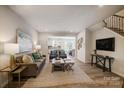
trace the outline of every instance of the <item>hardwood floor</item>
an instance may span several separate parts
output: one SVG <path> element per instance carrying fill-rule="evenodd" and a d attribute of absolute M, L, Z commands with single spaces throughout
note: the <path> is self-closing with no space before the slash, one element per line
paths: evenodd
<path fill-rule="evenodd" d="M 21 83 L 21 87 L 32 88 L 37 88 L 37 87 L 41 88 L 45 87 L 63 88 L 118 88 L 122 87 L 122 78 L 117 75 L 113 73 L 107 72 L 103 72 L 102 69 L 96 67 L 89 64 L 85 64 L 77 60 L 75 60 L 75 66 L 73 67 L 74 71 L 66 72 L 59 71 L 57 72 L 51 73 L 51 64 L 49 63 L 45 64 L 45 66 L 41 72 L 36 78 L 22 79 Z M 10 83 L 10 87 L 17 87 L 18 83 L 17 81 L 14 81 Z"/>
<path fill-rule="evenodd" d="M 78 62 L 79 65 L 82 70 L 94 81 L 95 85 L 95 86 L 92 87 L 107 87 L 105 88 L 110 87 L 122 87 L 123 81 L 123 79 L 119 76 L 111 72 L 103 72 L 103 70 L 95 66 L 91 66 L 91 64 L 83 64 L 80 62 Z"/>

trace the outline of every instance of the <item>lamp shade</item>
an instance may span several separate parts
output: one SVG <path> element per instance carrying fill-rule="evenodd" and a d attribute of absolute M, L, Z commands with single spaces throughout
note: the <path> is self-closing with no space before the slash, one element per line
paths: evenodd
<path fill-rule="evenodd" d="M 35 48 L 37 49 L 41 49 L 41 46 L 40 45 L 36 45 Z"/>
<path fill-rule="evenodd" d="M 10 43 L 5 43 L 4 46 L 4 54 L 12 54 L 19 53 L 19 45 L 18 44 Z"/>

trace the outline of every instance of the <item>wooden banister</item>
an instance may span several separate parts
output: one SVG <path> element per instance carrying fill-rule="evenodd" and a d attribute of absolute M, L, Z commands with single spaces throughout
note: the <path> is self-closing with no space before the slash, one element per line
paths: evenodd
<path fill-rule="evenodd" d="M 115 32 L 124 36 L 124 17 L 122 16 L 116 15 L 112 15 L 114 16 L 111 16 L 107 18 L 104 20 L 102 21 L 105 23 L 105 27 L 114 31 Z"/>

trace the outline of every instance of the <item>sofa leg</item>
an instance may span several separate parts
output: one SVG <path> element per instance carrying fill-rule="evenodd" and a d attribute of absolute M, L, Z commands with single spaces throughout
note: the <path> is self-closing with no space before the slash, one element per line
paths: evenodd
<path fill-rule="evenodd" d="M 36 76 L 33 76 L 33 78 L 36 78 Z"/>

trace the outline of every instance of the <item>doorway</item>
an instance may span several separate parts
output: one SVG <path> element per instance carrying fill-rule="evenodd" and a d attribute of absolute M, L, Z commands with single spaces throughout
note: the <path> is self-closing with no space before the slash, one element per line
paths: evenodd
<path fill-rule="evenodd" d="M 61 36 L 50 36 L 52 37 L 48 37 L 48 49 L 50 54 L 50 51 L 54 50 L 58 50 L 59 49 L 64 50 L 68 57 L 69 56 L 75 57 L 75 53 L 76 45 L 75 47 L 76 38 L 74 37 L 69 37 L 65 36 L 67 37 L 63 36 L 65 37 Z"/>

